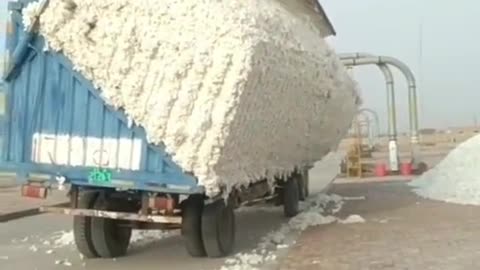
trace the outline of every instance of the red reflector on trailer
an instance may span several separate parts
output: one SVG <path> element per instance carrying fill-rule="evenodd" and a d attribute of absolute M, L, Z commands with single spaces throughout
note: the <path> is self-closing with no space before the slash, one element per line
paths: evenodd
<path fill-rule="evenodd" d="M 173 212 L 173 211 L 175 208 L 175 200 L 171 198 L 159 197 L 149 198 L 149 207 L 153 209 L 160 210 L 165 210 L 168 212 Z"/>
<path fill-rule="evenodd" d="M 21 194 L 23 197 L 27 197 L 34 198 L 45 199 L 47 196 L 47 192 L 48 194 L 47 188 L 42 186 L 28 185 L 23 185 L 21 188 Z"/>

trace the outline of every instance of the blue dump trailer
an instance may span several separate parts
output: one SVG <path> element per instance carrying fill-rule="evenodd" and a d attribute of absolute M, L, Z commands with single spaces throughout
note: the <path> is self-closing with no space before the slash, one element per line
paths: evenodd
<path fill-rule="evenodd" d="M 44 50 L 44 39 L 34 31 L 38 24 L 38 18 L 31 28 L 25 30 L 22 24 L 22 9 L 31 1 L 21 0 L 8 3 L 11 14 L 7 36 L 8 66 L 4 75 L 5 86 L 0 94 L 1 112 L 1 155 L 0 170 L 14 173 L 21 184 L 23 196 L 45 198 L 50 189 L 61 187 L 68 188 L 70 201 L 68 207 L 44 207 L 41 211 L 72 215 L 75 241 L 79 251 L 86 257 L 118 257 L 127 254 L 132 229 L 181 229 L 187 252 L 194 257 L 218 257 L 227 255 L 233 250 L 235 235 L 234 209 L 242 205 L 262 200 L 283 204 L 286 217 L 298 213 L 298 203 L 308 195 L 308 168 L 294 173 L 287 179 L 280 179 L 272 190 L 265 179 L 215 198 L 206 198 L 203 187 L 197 184 L 195 176 L 183 171 L 164 150 L 164 146 L 148 144 L 143 128 L 136 126 L 130 126 L 124 113 L 106 105 L 91 82 L 75 71 L 70 61 L 62 54 Z"/>

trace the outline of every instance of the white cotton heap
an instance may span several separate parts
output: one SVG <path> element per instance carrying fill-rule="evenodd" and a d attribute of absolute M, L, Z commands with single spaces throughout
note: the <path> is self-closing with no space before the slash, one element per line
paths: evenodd
<path fill-rule="evenodd" d="M 412 181 L 410 185 L 415 187 L 415 192 L 421 196 L 427 198 L 448 202 L 471 205 L 480 205 L 480 135 L 476 135 L 458 146 L 453 150 L 438 164 L 433 168 Z"/>
<path fill-rule="evenodd" d="M 123 108 L 129 118 L 146 130 L 149 142 L 166 145 L 166 150 L 185 171 L 193 173 L 210 196 L 218 194 L 223 187 L 227 189 L 256 180 L 286 175 L 297 167 L 317 161 L 335 147 L 348 129 L 359 101 L 355 82 L 350 78 L 334 52 L 323 40 L 325 29 L 313 7 L 308 7 L 308 0 L 259 0 L 225 1 L 157 0 L 50 0 L 48 6 L 40 17 L 40 32 L 46 39 L 51 50 L 60 51 L 74 64 L 75 68 L 98 88 L 106 102 L 116 108 Z M 28 17 L 35 13 L 34 8 L 23 14 Z"/>

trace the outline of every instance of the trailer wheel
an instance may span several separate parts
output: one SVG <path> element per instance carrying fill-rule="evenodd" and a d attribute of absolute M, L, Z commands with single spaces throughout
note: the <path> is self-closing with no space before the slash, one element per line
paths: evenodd
<path fill-rule="evenodd" d="M 202 223 L 202 213 L 204 201 L 202 195 L 192 195 L 183 202 L 182 209 L 182 226 L 181 231 L 185 247 L 188 253 L 193 257 L 202 257 L 206 256 L 206 252 L 203 244 L 201 227 Z"/>
<path fill-rule="evenodd" d="M 219 200 L 215 202 L 204 206 L 202 217 L 202 224 L 201 228 L 202 232 L 202 236 L 206 253 L 210 257 L 222 257 L 228 255 L 233 249 L 235 238 L 235 219 L 234 210 L 231 204 L 226 205 L 224 200 Z"/>
<path fill-rule="evenodd" d="M 306 178 L 305 171 L 301 172 L 303 173 L 293 173 L 295 174 L 291 177 L 296 177 L 298 182 L 299 198 L 300 201 L 305 201 L 308 195 L 307 194 L 307 187 L 308 183 L 307 182 L 308 179 Z"/>
<path fill-rule="evenodd" d="M 283 195 L 284 215 L 287 217 L 292 217 L 298 214 L 299 210 L 299 187 L 298 178 L 299 180 L 298 174 L 294 174 L 284 183 L 283 190 Z"/>
<path fill-rule="evenodd" d="M 124 256 L 126 254 L 129 244 L 131 236 L 132 228 L 128 226 L 127 221 L 93 217 L 91 221 L 91 225 L 93 245 L 99 256 L 105 258 L 111 258 Z M 94 208 L 100 210 L 125 210 L 115 206 L 115 202 L 107 199 L 106 200 L 105 196 L 99 195 L 95 203 Z"/>
<path fill-rule="evenodd" d="M 304 193 L 305 199 L 309 197 L 310 196 L 309 187 L 310 187 L 309 180 L 309 169 L 304 169 L 303 173 L 302 178 L 304 182 Z"/>
<path fill-rule="evenodd" d="M 92 217 L 78 216 L 73 216 L 73 224 L 74 240 L 78 250 L 84 257 L 89 258 L 97 258 L 98 254 L 95 249 L 93 245 L 92 239 L 91 222 Z M 82 209 L 89 209 L 93 208 L 96 198 L 98 194 L 95 192 L 88 192 L 83 191 L 78 193 L 78 207 Z"/>
<path fill-rule="evenodd" d="M 283 187 L 275 187 L 274 194 L 276 195 L 274 201 L 274 206 L 278 206 L 283 205 Z"/>

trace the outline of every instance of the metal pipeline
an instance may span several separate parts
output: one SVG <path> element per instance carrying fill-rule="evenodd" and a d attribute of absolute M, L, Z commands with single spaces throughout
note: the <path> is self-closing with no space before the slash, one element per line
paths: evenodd
<path fill-rule="evenodd" d="M 386 84 L 387 98 L 388 124 L 389 144 L 388 142 L 389 156 L 389 166 L 391 171 L 399 171 L 399 156 L 397 142 L 397 135 L 396 112 L 396 108 L 395 95 L 393 74 L 390 69 L 386 64 L 377 64 L 377 65 L 382 72 L 384 76 Z M 345 62 L 353 59 L 354 60 L 361 57 L 376 57 L 370 54 L 351 53 L 339 54 L 340 58 L 350 72 L 353 65 Z M 379 130 L 379 124 L 378 115 L 375 114 L 377 121 L 377 127 Z"/>
<path fill-rule="evenodd" d="M 396 109 L 395 94 L 393 74 L 389 67 L 385 64 L 371 63 L 377 65 L 383 74 L 385 79 L 386 84 L 387 98 L 388 122 L 388 129 L 389 139 L 396 141 L 397 137 Z M 348 70 L 350 66 L 355 66 L 349 63 L 356 59 L 364 57 L 375 57 L 374 55 L 363 53 L 346 53 L 342 54 L 338 54 L 341 60 L 347 67 Z"/>
<path fill-rule="evenodd" d="M 373 137 L 371 126 L 371 121 L 369 117 L 365 114 L 363 114 L 365 117 L 366 118 L 358 122 L 359 128 L 360 129 L 359 132 L 361 137 L 363 137 L 364 133 L 364 131 L 366 132 L 369 149 L 372 149 L 374 145 Z"/>
<path fill-rule="evenodd" d="M 350 53 L 348 54 L 339 54 L 340 58 L 345 66 L 352 66 L 373 64 L 382 65 L 392 65 L 398 68 L 403 73 L 407 80 L 408 84 L 409 115 L 410 135 L 412 158 L 412 163 L 415 165 L 419 155 L 419 148 L 418 144 L 419 140 L 418 125 L 418 118 L 417 101 L 415 77 L 414 77 L 413 73 L 406 64 L 395 58 L 383 56 L 372 56 L 371 54 L 359 53 Z M 390 103 L 393 98 L 389 98 Z M 388 94 L 391 91 L 387 91 Z"/>
<path fill-rule="evenodd" d="M 405 76 L 407 80 L 409 89 L 408 93 L 409 101 L 409 112 L 410 132 L 411 140 L 412 144 L 418 144 L 418 117 L 417 102 L 416 87 L 415 78 L 412 72 L 406 64 L 397 59 L 392 57 L 380 56 L 373 56 L 369 54 L 361 53 L 355 53 L 353 54 L 339 54 L 340 58 L 343 64 L 352 66 L 361 65 L 375 64 L 380 65 L 392 65 L 398 68 Z"/>
<path fill-rule="evenodd" d="M 375 133 L 375 137 L 379 137 L 380 133 L 380 123 L 379 118 L 377 113 L 371 109 L 367 108 L 363 108 L 359 110 L 359 113 L 366 115 L 365 113 L 370 113 L 373 117 L 375 122 L 376 128 Z"/>

